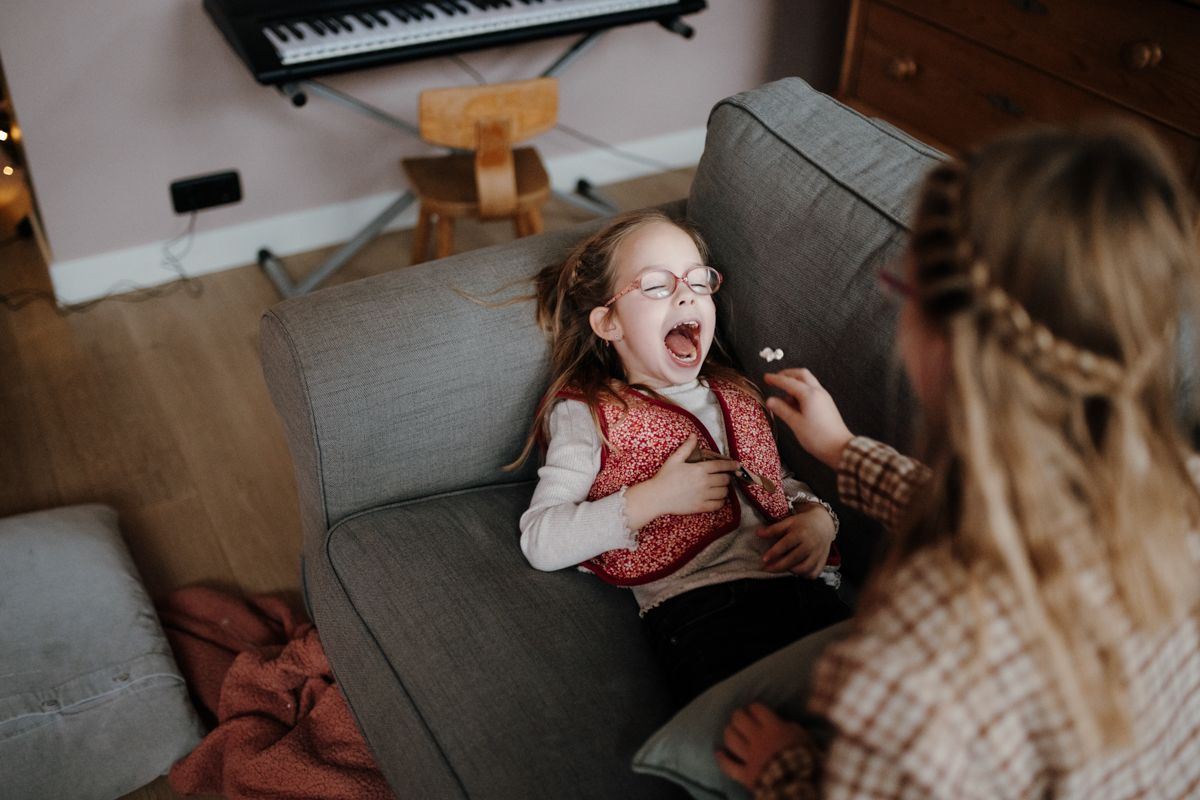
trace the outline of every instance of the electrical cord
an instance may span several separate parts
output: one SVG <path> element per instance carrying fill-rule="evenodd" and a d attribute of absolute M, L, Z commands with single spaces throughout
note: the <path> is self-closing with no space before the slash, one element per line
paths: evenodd
<path fill-rule="evenodd" d="M 203 285 L 188 275 L 184 269 L 182 261 L 190 252 L 195 242 L 195 231 L 198 211 L 193 210 L 190 216 L 186 228 L 178 235 L 163 245 L 161 266 L 170 268 L 179 276 L 181 284 L 188 295 L 194 298 L 203 295 Z M 173 248 L 182 241 L 184 249 L 178 253 L 173 252 Z"/>
<path fill-rule="evenodd" d="M 113 285 L 101 296 L 88 301 L 74 304 L 59 304 L 54 293 L 38 289 L 21 288 L 8 293 L 0 293 L 0 305 L 11 311 L 18 311 L 35 302 L 44 302 L 60 316 L 88 312 L 101 303 L 108 301 L 129 302 L 140 302 L 170 295 L 182 289 L 191 297 L 198 298 L 203 294 L 203 285 L 184 270 L 182 260 L 190 251 L 193 245 L 198 211 L 193 211 L 184 230 L 163 245 L 161 265 L 177 274 L 180 279 L 165 286 L 141 286 L 130 281 L 121 281 Z M 183 251 L 176 253 L 173 249 L 183 241 Z"/>

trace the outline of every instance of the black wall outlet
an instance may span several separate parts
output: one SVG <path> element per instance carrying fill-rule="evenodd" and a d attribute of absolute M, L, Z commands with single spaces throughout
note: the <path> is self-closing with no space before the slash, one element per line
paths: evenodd
<path fill-rule="evenodd" d="M 239 175 L 237 171 L 232 170 L 176 180 L 170 184 L 171 195 L 174 211 L 180 214 L 240 201 L 242 197 Z"/>

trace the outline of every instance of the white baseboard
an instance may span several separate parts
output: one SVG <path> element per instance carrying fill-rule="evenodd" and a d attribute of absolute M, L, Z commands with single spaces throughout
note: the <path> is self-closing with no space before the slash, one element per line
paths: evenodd
<path fill-rule="evenodd" d="M 185 273 L 194 276 L 254 263 L 259 248 L 267 247 L 280 258 L 347 241 L 397 197 L 391 193 L 379 195 L 196 233 L 182 263 Z M 49 272 L 59 304 L 71 304 L 177 280 L 179 276 L 163 263 L 164 239 L 125 249 L 51 263 Z M 659 171 L 657 167 L 624 158 L 598 147 L 584 152 L 547 159 L 547 165 L 555 189 L 570 193 L 581 176 L 598 186 L 635 178 Z M 703 127 L 620 144 L 623 151 L 667 165 L 671 169 L 696 165 L 703 150 L 705 131 Z M 416 222 L 416 207 L 410 207 L 389 224 L 387 230 L 411 228 Z"/>

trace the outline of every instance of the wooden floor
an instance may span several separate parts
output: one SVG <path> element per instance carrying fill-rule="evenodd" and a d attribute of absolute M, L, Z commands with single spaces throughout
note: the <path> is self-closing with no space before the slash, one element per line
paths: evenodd
<path fill-rule="evenodd" d="M 166 295 L 137 302 L 107 301 L 85 312 L 61 315 L 46 302 L 0 313 L 0 516 L 72 503 L 102 502 L 116 507 L 131 553 L 152 596 L 198 582 L 245 594 L 276 593 L 298 599 L 300 538 L 297 498 L 290 457 L 259 368 L 256 341 L 258 317 L 279 298 L 270 282 L 252 265 L 194 279 L 197 297 L 179 287 Z M 407 266 L 412 232 L 402 231 L 379 237 L 327 282 L 331 285 Z M 604 187 L 605 194 L 625 210 L 686 196 L 693 171 L 679 170 Z M 22 240 L 0 245 L 0 296 L 24 288 L 51 289 L 46 268 L 32 242 Z M 461 222 L 456 242 L 460 250 L 503 242 L 513 236 L 510 224 Z M 565 227 L 590 218 L 587 213 L 553 199 L 545 215 L 548 230 Z M 294 276 L 305 275 L 330 252 L 324 249 L 286 259 Z M 176 798 L 164 778 L 126 797 L 141 800 Z"/>

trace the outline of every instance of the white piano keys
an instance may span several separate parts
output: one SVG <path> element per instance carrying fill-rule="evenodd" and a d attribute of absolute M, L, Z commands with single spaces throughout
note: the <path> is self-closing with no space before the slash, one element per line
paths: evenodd
<path fill-rule="evenodd" d="M 351 31 L 319 32 L 304 20 L 282 21 L 262 28 L 262 32 L 284 65 L 332 59 L 360 53 L 401 48 L 436 41 L 462 38 L 589 17 L 672 4 L 675 0 L 555 0 L 529 5 L 515 1 L 511 7 L 482 10 L 464 0 L 460 4 L 468 9 L 467 13 L 448 14 L 431 2 L 424 5 L 434 16 L 405 22 L 381 5 L 372 12 L 385 18 L 389 24 L 369 27 L 353 14 L 330 14 L 350 27 Z M 304 34 L 303 38 L 296 36 L 291 29 L 297 29 Z"/>

